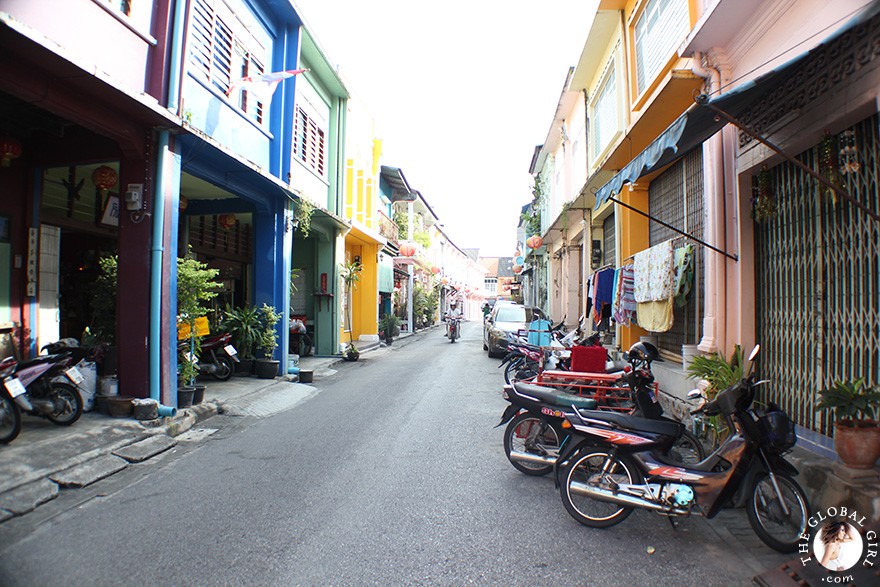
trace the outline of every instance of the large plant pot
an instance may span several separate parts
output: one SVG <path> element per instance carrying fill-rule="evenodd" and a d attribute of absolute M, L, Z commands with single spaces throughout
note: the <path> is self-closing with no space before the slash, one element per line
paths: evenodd
<path fill-rule="evenodd" d="M 842 462 L 849 467 L 857 469 L 871 469 L 880 457 L 880 428 L 875 420 L 858 422 L 865 426 L 852 426 L 852 421 L 843 421 L 835 424 L 835 430 L 834 441 L 835 449 Z"/>
<path fill-rule="evenodd" d="M 254 359 L 241 359 L 237 364 L 236 362 L 235 371 L 236 375 L 241 376 L 249 376 L 253 374 L 254 364 Z"/>
<path fill-rule="evenodd" d="M 272 379 L 278 375 L 279 361 L 275 360 L 269 360 L 261 359 L 255 361 L 255 372 L 258 378 L 263 379 Z"/>
<path fill-rule="evenodd" d="M 203 403 L 206 388 L 206 384 L 194 384 L 194 392 L 192 402 L 193 405 L 197 405 Z"/>
<path fill-rule="evenodd" d="M 193 397 L 195 392 L 195 387 L 184 386 L 186 387 L 179 387 L 177 391 L 178 408 L 187 408 L 192 406 Z"/>

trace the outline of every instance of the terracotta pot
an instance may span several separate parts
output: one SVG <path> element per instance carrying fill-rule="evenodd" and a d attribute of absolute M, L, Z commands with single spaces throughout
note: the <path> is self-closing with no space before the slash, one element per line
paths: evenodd
<path fill-rule="evenodd" d="M 867 420 L 858 422 L 865 425 L 852 426 L 852 421 L 844 421 L 834 424 L 835 430 L 834 441 L 835 449 L 842 462 L 849 467 L 857 469 L 871 469 L 880 457 L 880 428 L 875 420 Z"/>

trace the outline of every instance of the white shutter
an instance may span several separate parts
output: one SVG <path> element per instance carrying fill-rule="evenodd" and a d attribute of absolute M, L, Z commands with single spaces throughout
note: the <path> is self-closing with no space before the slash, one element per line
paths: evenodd
<path fill-rule="evenodd" d="M 597 157 L 607 145 L 618 129 L 619 122 L 616 75 L 613 63 L 594 103 L 592 115 L 592 132 L 593 156 Z"/>
<path fill-rule="evenodd" d="M 635 26 L 636 62 L 638 94 L 641 94 L 654 78 L 663 64 L 667 62 L 678 44 L 689 29 L 688 0 L 649 0 Z"/>

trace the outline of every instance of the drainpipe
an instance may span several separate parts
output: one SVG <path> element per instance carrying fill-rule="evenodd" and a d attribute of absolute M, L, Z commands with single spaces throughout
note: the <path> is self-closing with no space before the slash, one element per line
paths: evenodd
<path fill-rule="evenodd" d="M 177 0 L 175 3 L 175 9 L 173 19 L 173 28 L 171 48 L 171 57 L 169 66 L 168 97 L 167 109 L 172 112 L 179 115 L 179 108 L 181 79 L 183 55 L 183 39 L 184 27 L 186 20 L 186 11 L 188 2 L 184 0 Z"/>
<path fill-rule="evenodd" d="M 161 337 L 162 273 L 165 202 L 164 185 L 169 139 L 169 131 L 161 130 L 158 137 L 157 169 L 154 193 L 153 228 L 151 255 L 151 270 L 150 283 L 151 290 L 149 347 L 150 397 L 159 402 L 159 416 L 172 416 L 176 414 L 176 408 L 161 405 Z"/>
<path fill-rule="evenodd" d="M 726 249 L 726 243 L 720 242 L 724 235 L 724 221 L 723 217 L 724 185 L 723 135 L 719 132 L 703 144 L 704 194 L 704 239 L 709 243 L 719 248 Z M 698 346 L 699 350 L 706 353 L 713 353 L 719 350 L 719 345 L 724 339 L 724 329 L 726 322 L 726 310 L 725 287 L 726 277 L 724 257 L 710 250 L 706 250 L 704 282 L 705 296 L 704 307 L 703 334 Z M 695 52 L 692 62 L 692 71 L 697 75 L 707 80 L 709 95 L 719 91 L 721 74 L 716 68 L 703 66 L 704 54 Z"/>

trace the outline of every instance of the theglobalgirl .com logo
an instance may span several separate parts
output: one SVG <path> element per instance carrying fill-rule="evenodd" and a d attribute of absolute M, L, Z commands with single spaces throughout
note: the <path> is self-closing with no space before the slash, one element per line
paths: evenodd
<path fill-rule="evenodd" d="M 877 560 L 878 552 L 877 529 L 865 527 L 867 519 L 856 511 L 843 507 L 829 507 L 824 511 L 816 513 L 808 519 L 808 530 L 800 536 L 799 549 L 802 565 L 819 564 L 831 573 L 822 581 L 834 584 L 842 584 L 853 581 L 853 577 L 845 573 L 860 563 L 865 568 L 874 567 Z"/>

